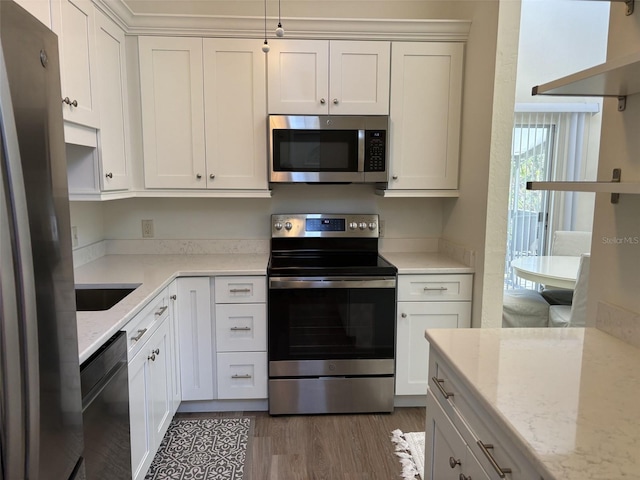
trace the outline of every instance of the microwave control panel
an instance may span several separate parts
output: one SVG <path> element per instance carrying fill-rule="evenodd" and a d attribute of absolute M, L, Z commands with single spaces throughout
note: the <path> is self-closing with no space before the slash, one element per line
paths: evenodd
<path fill-rule="evenodd" d="M 365 153 L 364 172 L 384 172 L 386 169 L 386 131 L 382 130 L 365 130 Z"/>

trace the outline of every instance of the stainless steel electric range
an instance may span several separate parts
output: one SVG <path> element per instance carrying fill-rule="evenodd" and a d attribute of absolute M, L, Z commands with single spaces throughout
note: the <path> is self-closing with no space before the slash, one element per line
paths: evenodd
<path fill-rule="evenodd" d="M 378 215 L 293 214 L 272 216 L 271 254 L 268 269 L 269 288 L 268 297 L 269 412 L 273 415 L 290 414 L 393 412 L 394 384 L 396 280 L 397 269 L 378 254 Z"/>

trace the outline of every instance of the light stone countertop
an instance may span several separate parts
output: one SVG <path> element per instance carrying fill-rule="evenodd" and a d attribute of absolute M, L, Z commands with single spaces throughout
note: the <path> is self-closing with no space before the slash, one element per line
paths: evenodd
<path fill-rule="evenodd" d="M 195 255 L 173 254 L 137 254 L 107 255 L 74 269 L 76 285 L 102 285 L 106 284 L 133 285 L 141 284 L 138 288 L 109 310 L 77 313 L 78 329 L 79 357 L 81 364 L 138 313 L 147 303 L 174 279 L 179 276 L 250 275 L 265 275 L 268 262 L 269 254 L 199 254 Z M 398 267 L 399 273 L 412 274 L 472 273 L 473 269 L 443 254 L 435 253 L 413 253 L 381 252 L 382 256 Z"/>
<path fill-rule="evenodd" d="M 79 354 L 80 364 L 84 361 L 118 331 L 122 329 L 147 303 L 174 279 L 179 276 L 250 275 L 265 275 L 269 254 L 216 254 L 214 255 L 107 255 L 74 270 L 76 285 L 96 285 L 113 284 L 130 285 L 141 284 L 138 288 L 109 310 L 85 312 L 77 312 L 77 323 Z"/>
<path fill-rule="evenodd" d="M 445 357 L 497 423 L 503 425 L 510 438 L 539 470 L 546 480 L 608 480 L 640 477 L 640 367 L 640 349 L 596 329 L 569 328 L 511 329 L 430 329 L 425 334 L 433 349 Z"/>
<path fill-rule="evenodd" d="M 474 269 L 442 253 L 432 252 L 428 253 L 422 252 L 414 252 L 410 253 L 400 252 L 380 252 L 380 255 L 397 267 L 399 274 L 452 274 L 473 273 Z"/>

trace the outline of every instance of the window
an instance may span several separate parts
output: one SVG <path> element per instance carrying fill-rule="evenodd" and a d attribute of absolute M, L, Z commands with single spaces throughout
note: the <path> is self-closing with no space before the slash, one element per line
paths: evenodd
<path fill-rule="evenodd" d="M 511 172 L 508 211 L 507 244 L 504 280 L 504 289 L 523 288 L 538 288 L 535 284 L 523 280 L 514 275 L 510 267 L 511 260 L 524 256 L 549 254 L 551 240 L 554 230 L 574 230 L 577 217 L 586 209 L 579 206 L 581 200 L 572 192 L 528 191 L 525 184 L 529 181 L 567 180 L 586 180 L 585 156 L 590 114 L 599 111 L 598 104 L 532 104 L 518 107 L 514 119 L 511 161 Z"/>

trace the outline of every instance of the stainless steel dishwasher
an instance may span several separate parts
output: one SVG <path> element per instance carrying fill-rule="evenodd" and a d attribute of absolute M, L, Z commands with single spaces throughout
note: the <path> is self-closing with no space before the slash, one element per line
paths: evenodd
<path fill-rule="evenodd" d="M 84 453 L 86 468 L 87 480 L 132 480 L 131 459 L 128 382 L 126 332 L 119 332 L 81 365 L 81 381 L 84 433 L 85 446 Z"/>

